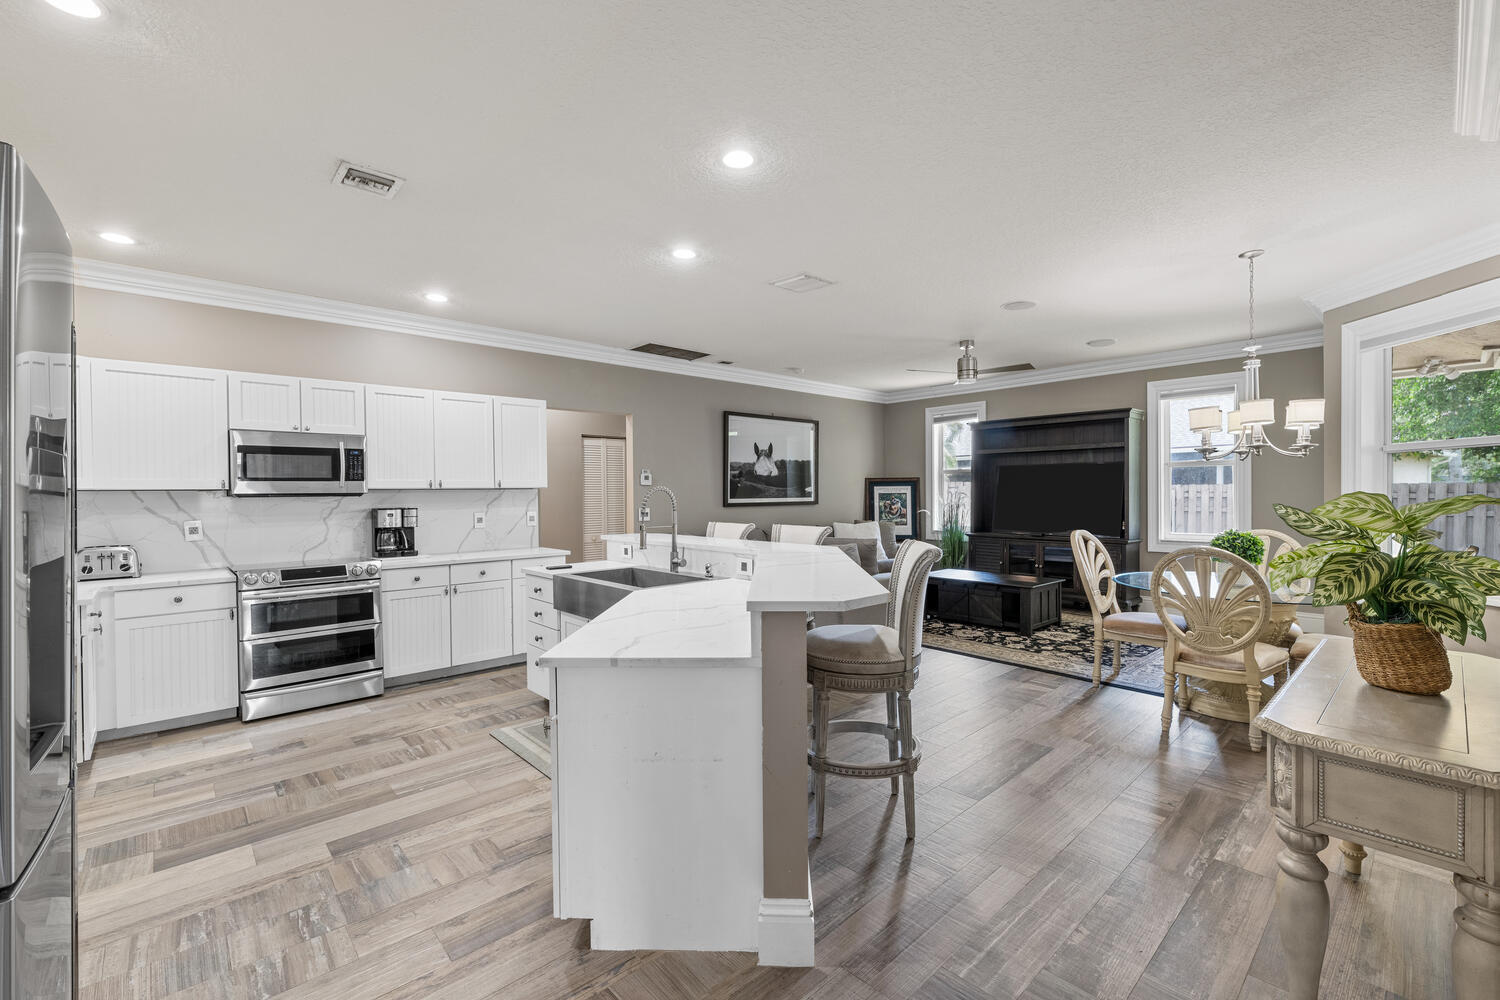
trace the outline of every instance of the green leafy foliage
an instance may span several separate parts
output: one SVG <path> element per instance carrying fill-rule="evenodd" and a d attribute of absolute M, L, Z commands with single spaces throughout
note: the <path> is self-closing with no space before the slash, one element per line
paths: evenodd
<path fill-rule="evenodd" d="M 1226 530 L 1215 536 L 1210 542 L 1211 546 L 1225 550 L 1239 556 L 1253 565 L 1258 565 L 1265 553 L 1265 541 L 1252 533 L 1233 530 Z"/>
<path fill-rule="evenodd" d="M 1496 433 L 1496 414 L 1500 412 L 1500 371 L 1487 370 L 1463 373 L 1453 380 L 1441 377 L 1398 378 L 1392 383 L 1392 439 L 1397 442 L 1439 440 L 1486 436 Z M 1500 448 L 1466 448 L 1460 457 L 1463 478 L 1470 482 L 1492 482 L 1500 480 Z"/>
<path fill-rule="evenodd" d="M 1276 512 L 1291 528 L 1321 541 L 1277 556 L 1269 566 L 1269 585 L 1280 590 L 1300 580 L 1313 580 L 1313 603 L 1318 606 L 1357 603 L 1365 620 L 1377 623 L 1422 623 L 1462 644 L 1470 633 L 1483 639 L 1486 598 L 1500 593 L 1500 562 L 1481 556 L 1443 550 L 1430 542 L 1437 534 L 1427 527 L 1433 520 L 1485 504 L 1500 504 L 1500 498 L 1472 494 L 1414 504 L 1399 509 L 1379 494 L 1359 492 L 1342 495 L 1308 512 L 1277 504 Z M 1394 538 L 1394 553 L 1382 546 Z"/>

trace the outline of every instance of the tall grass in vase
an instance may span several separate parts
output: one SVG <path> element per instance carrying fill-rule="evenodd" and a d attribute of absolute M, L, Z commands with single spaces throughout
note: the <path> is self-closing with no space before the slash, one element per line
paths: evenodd
<path fill-rule="evenodd" d="M 968 506 L 965 498 L 956 491 L 944 500 L 941 509 L 942 520 L 938 543 L 942 554 L 941 567 L 946 568 L 962 568 L 966 566 L 968 543 L 967 527 L 968 523 Z"/>

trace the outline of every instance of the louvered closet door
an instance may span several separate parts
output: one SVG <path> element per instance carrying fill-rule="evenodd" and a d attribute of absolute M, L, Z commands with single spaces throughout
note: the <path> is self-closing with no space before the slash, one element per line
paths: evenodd
<path fill-rule="evenodd" d="M 624 440 L 616 438 L 584 437 L 583 442 L 583 508 L 584 560 L 605 559 L 606 551 L 601 536 L 605 534 L 620 534 L 626 532 L 625 501 L 625 457 Z"/>

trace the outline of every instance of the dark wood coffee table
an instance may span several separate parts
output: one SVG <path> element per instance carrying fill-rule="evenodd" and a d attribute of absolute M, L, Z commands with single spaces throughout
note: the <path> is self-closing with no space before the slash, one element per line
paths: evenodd
<path fill-rule="evenodd" d="M 1063 579 L 1014 574 L 1004 574 L 964 569 L 943 569 L 931 572 L 929 576 L 926 613 L 944 621 L 1014 629 L 1029 637 L 1036 629 L 1058 624 L 1061 619 L 1061 591 Z"/>

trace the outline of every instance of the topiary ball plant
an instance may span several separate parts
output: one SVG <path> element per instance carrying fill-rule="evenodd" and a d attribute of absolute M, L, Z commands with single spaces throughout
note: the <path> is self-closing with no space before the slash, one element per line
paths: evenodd
<path fill-rule="evenodd" d="M 1265 553 L 1265 543 L 1263 539 L 1248 532 L 1233 530 L 1226 530 L 1215 536 L 1209 544 L 1213 547 L 1222 549 L 1241 557 L 1252 565 L 1259 565 Z"/>

